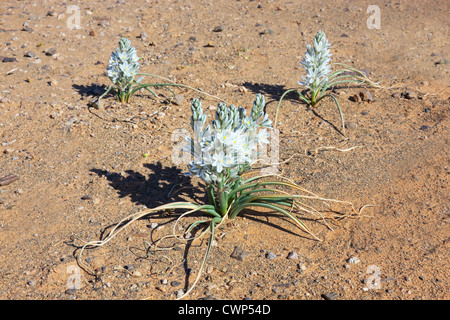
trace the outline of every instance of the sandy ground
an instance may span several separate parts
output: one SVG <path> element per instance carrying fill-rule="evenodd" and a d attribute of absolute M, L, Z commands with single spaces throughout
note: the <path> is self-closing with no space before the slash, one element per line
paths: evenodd
<path fill-rule="evenodd" d="M 234 104 L 250 107 L 256 93 L 265 94 L 268 112 L 273 118 L 278 100 L 286 89 L 295 88 L 303 73 L 299 61 L 318 30 L 324 30 L 332 46 L 333 61 L 364 69 L 382 88 L 339 87 L 334 93 L 341 105 L 347 124 L 347 139 L 338 132 L 341 123 L 333 100 L 326 100 L 315 110 L 308 109 L 295 95 L 287 95 L 279 114 L 280 147 L 283 175 L 321 196 L 353 202 L 357 209 L 368 204 L 359 217 L 328 221 L 329 226 L 305 216 L 305 221 L 324 241 L 315 241 L 283 217 L 272 212 L 250 211 L 222 226 L 201 279 L 188 298 L 245 299 L 449 299 L 449 118 L 449 51 L 448 30 L 449 2 L 445 0 L 425 1 L 376 1 L 380 11 L 380 29 L 367 27 L 372 14 L 366 11 L 371 1 L 244 1 L 120 1 L 7 1 L 0 3 L 0 178 L 14 173 L 19 179 L 0 188 L 0 299 L 175 299 L 179 290 L 186 290 L 195 281 L 207 241 L 176 245 L 176 249 L 147 252 L 150 242 L 170 233 L 177 214 L 166 213 L 139 220 L 103 247 L 86 251 L 81 260 L 97 272 L 96 278 L 77 264 L 77 247 L 85 241 L 98 240 L 106 228 L 139 211 L 176 200 L 203 200 L 201 185 L 183 175 L 187 167 L 171 162 L 172 134 L 176 129 L 189 129 L 190 98 L 198 97 L 212 116 L 218 100 L 184 88 L 174 88 L 177 98 L 172 104 L 163 103 L 171 93 L 161 88 L 157 99 L 145 92 L 137 94 L 129 104 L 120 104 L 111 96 L 105 97 L 102 109 L 88 108 L 89 100 L 103 93 L 110 82 L 104 73 L 110 55 L 122 36 L 129 38 L 143 59 L 141 71 L 168 78 L 173 81 L 201 89 Z M 366 89 L 373 95 L 373 102 L 353 102 L 351 97 Z M 237 246 L 249 253 L 242 261 L 230 257 Z M 80 29 L 70 29 L 79 14 Z M 286 258 L 294 251 L 298 259 Z M 80 9 L 68 12 L 70 4 Z M 191 217 L 181 223 L 187 227 Z M 148 82 L 162 81 L 147 77 Z"/>

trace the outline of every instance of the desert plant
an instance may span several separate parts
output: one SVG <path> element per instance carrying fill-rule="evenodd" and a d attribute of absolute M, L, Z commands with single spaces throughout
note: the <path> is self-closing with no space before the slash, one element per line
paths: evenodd
<path fill-rule="evenodd" d="M 339 84 L 348 83 L 354 83 L 360 85 L 368 85 L 375 86 L 377 84 L 370 80 L 364 72 L 347 65 L 339 63 L 331 63 L 330 45 L 323 31 L 319 31 L 315 36 L 313 46 L 308 44 L 305 56 L 300 63 L 306 73 L 298 83 L 307 89 L 308 93 L 304 94 L 298 89 L 291 89 L 284 92 L 278 103 L 274 124 L 277 124 L 278 113 L 281 103 L 285 96 L 290 92 L 296 92 L 301 100 L 311 107 L 316 107 L 321 100 L 327 97 L 332 98 L 338 109 L 342 126 L 342 132 L 345 137 L 345 124 L 342 111 L 338 101 L 335 96 L 327 92 L 327 90 Z M 332 66 L 344 67 L 333 72 Z"/>
<path fill-rule="evenodd" d="M 139 62 L 141 58 L 138 57 L 135 47 L 131 46 L 131 41 L 126 38 L 122 38 L 119 42 L 119 47 L 114 51 L 111 54 L 108 65 L 106 69 L 108 77 L 112 83 L 107 89 L 96 101 L 90 104 L 96 108 L 100 107 L 101 99 L 112 90 L 117 100 L 123 103 L 128 103 L 133 95 L 140 90 L 144 89 L 151 93 L 153 96 L 157 97 L 157 95 L 150 87 L 163 87 L 169 90 L 174 98 L 175 94 L 169 87 L 184 87 L 215 98 L 219 100 L 224 100 L 189 86 L 175 83 L 168 79 L 157 75 L 139 72 L 140 64 Z M 162 79 L 170 82 L 164 83 L 142 83 L 145 76 L 149 76 Z"/>
<path fill-rule="evenodd" d="M 102 246 L 108 242 L 127 226 L 137 220 L 155 212 L 176 209 L 188 210 L 178 217 L 173 228 L 174 232 L 173 236 L 181 240 L 186 240 L 184 236 L 175 236 L 176 226 L 180 219 L 195 212 L 201 212 L 206 218 L 194 222 L 185 230 L 185 236 L 195 227 L 203 227 L 202 232 L 190 240 L 198 239 L 203 236 L 209 234 L 209 239 L 205 254 L 195 281 L 182 297 L 186 296 L 195 286 L 199 279 L 210 252 L 217 228 L 229 219 L 234 219 L 247 208 L 261 208 L 277 212 L 292 220 L 299 228 L 317 240 L 321 240 L 301 220 L 301 213 L 311 214 L 315 218 L 326 222 L 324 215 L 309 202 L 318 201 L 326 203 L 335 202 L 351 206 L 354 213 L 358 214 L 350 202 L 322 198 L 284 177 L 274 174 L 254 174 L 254 167 L 261 155 L 260 147 L 268 145 L 271 129 L 271 121 L 265 111 L 265 100 L 263 95 L 258 93 L 248 116 L 245 108 L 219 103 L 215 118 L 211 125 L 206 125 L 206 117 L 199 99 L 193 99 L 191 105 L 191 126 L 194 133 L 193 137 L 187 137 L 186 149 L 192 156 L 191 161 L 188 165 L 189 174 L 203 180 L 209 203 L 174 202 L 139 212 L 120 221 L 103 240 L 87 242 L 82 248 L 79 257 L 79 262 L 85 248 Z"/>

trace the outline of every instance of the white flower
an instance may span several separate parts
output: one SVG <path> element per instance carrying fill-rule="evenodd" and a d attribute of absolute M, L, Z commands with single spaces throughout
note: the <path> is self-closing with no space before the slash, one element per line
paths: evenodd
<path fill-rule="evenodd" d="M 257 134 L 257 139 L 258 143 L 262 146 L 264 144 L 268 144 L 269 142 L 268 138 L 270 137 L 270 133 L 265 129 L 261 129 Z"/>
<path fill-rule="evenodd" d="M 225 155 L 223 151 L 218 152 L 220 153 L 215 153 L 212 157 L 212 166 L 216 167 L 216 169 L 217 173 L 221 173 L 223 169 L 225 162 Z"/>

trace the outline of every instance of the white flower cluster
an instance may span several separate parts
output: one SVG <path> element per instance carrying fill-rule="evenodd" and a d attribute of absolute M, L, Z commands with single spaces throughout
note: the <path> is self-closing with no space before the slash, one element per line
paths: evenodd
<path fill-rule="evenodd" d="M 187 137 L 188 144 L 186 149 L 191 152 L 194 159 L 188 166 L 190 173 L 198 176 L 208 184 L 215 184 L 220 180 L 226 186 L 237 180 L 241 174 L 249 170 L 253 162 L 258 158 L 258 147 L 269 143 L 270 134 L 267 129 L 271 127 L 271 123 L 264 111 L 265 100 L 263 95 L 258 94 L 248 117 L 244 108 L 232 105 L 228 107 L 223 103 L 219 103 L 216 118 L 212 123 L 212 127 L 208 125 L 205 129 L 206 116 L 198 99 L 193 99 L 191 107 L 192 111 L 191 124 L 194 131 L 194 139 Z"/>
<path fill-rule="evenodd" d="M 111 53 L 111 55 L 107 69 L 108 76 L 113 83 L 123 89 L 133 83 L 134 77 L 137 73 L 139 68 L 139 58 L 136 51 L 135 47 L 131 47 L 131 41 L 126 38 L 122 38 L 119 42 L 119 48 L 116 48 L 116 51 Z M 135 82 L 139 82 L 143 79 L 141 77 Z"/>
<path fill-rule="evenodd" d="M 331 60 L 331 56 L 329 48 L 331 47 L 323 31 L 319 31 L 314 38 L 314 44 L 312 48 L 311 45 L 307 45 L 307 50 L 303 59 L 300 63 L 306 71 L 306 77 L 302 77 L 302 81 L 297 82 L 313 91 L 323 86 L 328 80 L 328 76 L 331 72 L 331 68 L 330 64 Z"/>

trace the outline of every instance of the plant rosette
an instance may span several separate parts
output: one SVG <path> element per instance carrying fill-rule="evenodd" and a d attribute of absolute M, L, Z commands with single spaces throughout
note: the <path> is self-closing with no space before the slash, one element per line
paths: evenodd
<path fill-rule="evenodd" d="M 192 160 L 188 165 L 189 175 L 200 179 L 204 182 L 208 203 L 175 202 L 139 212 L 125 218 L 114 226 L 103 240 L 87 242 L 81 248 L 78 261 L 85 270 L 92 270 L 82 262 L 81 255 L 86 248 L 98 247 L 107 243 L 133 222 L 146 216 L 161 211 L 181 209 L 185 211 L 179 215 L 173 227 L 173 234 L 161 238 L 154 243 L 154 249 L 157 250 L 157 242 L 169 237 L 174 237 L 181 241 L 193 241 L 209 234 L 208 244 L 197 277 L 191 286 L 178 300 L 188 295 L 199 280 L 203 269 L 209 256 L 217 228 L 229 219 L 235 219 L 240 213 L 249 208 L 258 208 L 277 212 L 292 220 L 300 229 L 316 240 L 321 241 L 301 220 L 305 214 L 322 221 L 331 229 L 326 220 L 354 214 L 359 215 L 362 209 L 358 213 L 350 202 L 323 198 L 311 192 L 282 176 L 270 174 L 259 174 L 254 165 L 261 158 L 261 152 L 269 143 L 272 123 L 265 111 L 265 100 L 263 95 L 257 94 L 249 115 L 244 108 L 219 103 L 214 119 L 210 125 L 206 124 L 207 116 L 204 112 L 201 103 L 197 98 L 191 101 L 191 127 L 194 133 L 193 137 L 186 137 L 185 151 L 189 152 Z M 183 235 L 176 235 L 175 230 L 180 219 L 194 213 L 200 213 L 207 218 L 190 223 Z M 350 207 L 352 212 L 348 214 L 337 214 L 335 210 L 328 210 L 327 217 L 310 202 L 322 202 L 328 207 L 333 203 Z M 184 237 L 195 227 L 202 228 L 200 234 L 188 239 Z"/>
<path fill-rule="evenodd" d="M 311 107 L 316 107 L 321 100 L 327 97 L 332 98 L 338 109 L 341 121 L 342 129 L 342 133 L 345 137 L 345 124 L 343 114 L 340 106 L 335 96 L 327 92 L 327 90 L 339 84 L 352 83 L 359 85 L 367 85 L 380 87 L 379 85 L 370 80 L 365 73 L 355 68 L 339 63 L 331 63 L 331 54 L 330 50 L 331 46 L 323 31 L 319 31 L 315 36 L 312 46 L 308 44 L 305 56 L 300 63 L 306 73 L 298 83 L 300 85 L 307 89 L 309 95 L 304 95 L 297 89 L 291 89 L 286 91 L 281 97 L 278 104 L 274 123 L 277 124 L 278 110 L 285 95 L 291 92 L 296 92 L 301 100 Z M 334 66 L 344 67 L 333 72 L 331 67 Z"/>

